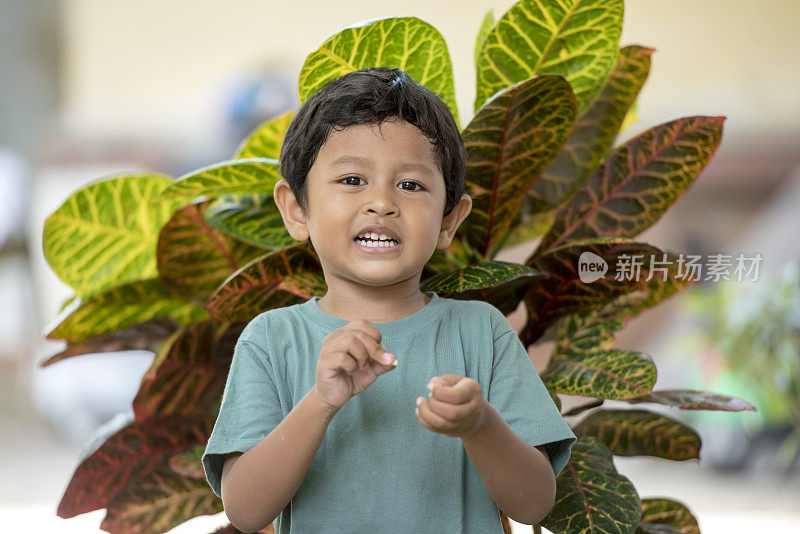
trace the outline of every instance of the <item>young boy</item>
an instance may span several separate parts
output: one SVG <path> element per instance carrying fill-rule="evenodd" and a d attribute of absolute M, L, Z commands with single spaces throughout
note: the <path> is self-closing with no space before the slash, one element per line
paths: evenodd
<path fill-rule="evenodd" d="M 275 185 L 274 198 L 289 232 L 296 240 L 310 240 L 321 261 L 328 290 L 323 297 L 262 313 L 249 323 L 237 341 L 219 415 L 202 460 L 208 482 L 223 501 L 226 514 L 237 529 L 253 533 L 275 520 L 277 533 L 502 533 L 497 507 L 519 523 L 538 523 L 554 504 L 555 477 L 565 465 L 576 438 L 555 407 L 514 330 L 500 311 L 486 302 L 450 299 L 419 290 L 421 271 L 436 249 L 445 249 L 471 209 L 472 200 L 464 189 L 466 151 L 453 116 L 440 98 L 398 69 L 375 68 L 349 73 L 327 84 L 308 99 L 291 122 L 280 153 L 282 180 Z"/>

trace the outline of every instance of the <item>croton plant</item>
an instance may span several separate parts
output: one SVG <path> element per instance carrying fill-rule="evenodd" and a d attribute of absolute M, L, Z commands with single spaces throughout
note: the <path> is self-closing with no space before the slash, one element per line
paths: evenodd
<path fill-rule="evenodd" d="M 755 410 L 748 402 L 703 391 L 654 389 L 657 370 L 649 354 L 614 348 L 615 335 L 630 319 L 690 284 L 675 267 L 654 269 L 645 262 L 638 278 L 613 276 L 621 262 L 637 254 L 666 261 L 677 255 L 637 240 L 696 179 L 719 145 L 724 117 L 690 116 L 659 124 L 615 146 L 617 134 L 635 119 L 635 100 L 649 73 L 652 47 L 619 45 L 623 15 L 623 0 L 522 0 L 495 21 L 491 9 L 482 21 L 474 51 L 477 84 L 473 118 L 461 131 L 469 155 L 466 182 L 474 207 L 447 250 L 435 252 L 423 271 L 420 289 L 451 299 L 483 299 L 507 314 L 523 306 L 528 321 L 518 334 L 526 347 L 544 340 L 556 341 L 547 367 L 537 370 L 560 409 L 559 394 L 586 397 L 590 401 L 562 413 L 579 438 L 557 482 L 556 504 L 540 525 L 555 533 L 699 533 L 698 522 L 685 504 L 670 498 L 641 498 L 633 484 L 614 469 L 613 456 L 652 456 L 677 461 L 699 458 L 701 442 L 696 432 L 678 420 L 639 405 L 656 404 L 684 410 Z M 41 363 L 47 366 L 79 354 L 145 349 L 156 354 L 132 403 L 132 416 L 120 427 L 97 438 L 93 449 L 78 466 L 57 509 L 64 518 L 106 507 L 102 528 L 112 533 L 161 533 L 196 516 L 222 512 L 222 504 L 204 480 L 200 459 L 217 414 L 234 343 L 247 322 L 265 310 L 301 303 L 327 291 L 320 263 L 312 247 L 289 237 L 272 197 L 282 140 L 294 113 L 289 111 L 261 125 L 243 141 L 232 158 L 176 178 L 156 173 L 114 175 L 91 183 L 74 193 L 44 221 L 43 252 L 53 271 L 74 290 L 46 338 L 66 341 L 66 348 Z M 300 102 L 333 78 L 366 67 L 400 68 L 440 96 L 458 120 L 452 66 L 446 43 L 435 27 L 415 17 L 391 17 L 356 24 L 333 35 L 307 56 L 299 78 Z M 607 262 L 609 274 L 591 282 L 581 282 L 578 258 L 588 252 Z M 493 259 L 503 247 L 531 242 L 524 264 Z M 603 405 L 607 399 L 637 405 L 616 410 Z M 508 519 L 500 512 L 504 530 L 510 532 Z M 237 532 L 231 525 L 217 532 Z"/>

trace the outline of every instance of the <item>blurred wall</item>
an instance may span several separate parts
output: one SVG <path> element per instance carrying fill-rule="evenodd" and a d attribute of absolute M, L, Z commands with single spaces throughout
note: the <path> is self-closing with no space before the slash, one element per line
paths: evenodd
<path fill-rule="evenodd" d="M 59 5 L 55 0 L 28 0 L 24 1 L 0 0 L 0 101 L 0 145 L 25 154 L 33 153 L 40 140 L 41 132 L 53 126 L 55 113 L 57 108 L 59 68 L 57 47 L 61 39 L 59 32 L 61 25 Z"/>
<path fill-rule="evenodd" d="M 65 129 L 86 134 L 189 139 L 211 144 L 220 119 L 216 106 L 227 84 L 239 71 L 267 66 L 285 71 L 295 86 L 304 58 L 330 35 L 359 20 L 390 16 L 415 15 L 435 26 L 446 39 L 454 66 L 459 111 L 464 125 L 472 115 L 475 91 L 473 53 L 475 36 L 484 13 L 492 7 L 497 19 L 515 2 L 465 0 L 433 2 L 429 0 L 385 1 L 316 1 L 272 2 L 249 0 L 219 2 L 179 0 L 142 0 L 135 2 L 110 2 L 106 0 L 65 0 L 62 51 L 64 64 L 62 93 Z M 636 131 L 677 117 L 696 114 L 730 116 L 725 130 L 728 137 L 762 136 L 799 138 L 800 100 L 796 93 L 800 82 L 800 32 L 796 32 L 800 3 L 795 0 L 767 0 L 757 3 L 746 0 L 626 0 L 622 43 L 656 47 L 651 75 L 638 103 L 641 122 L 633 127 Z"/>

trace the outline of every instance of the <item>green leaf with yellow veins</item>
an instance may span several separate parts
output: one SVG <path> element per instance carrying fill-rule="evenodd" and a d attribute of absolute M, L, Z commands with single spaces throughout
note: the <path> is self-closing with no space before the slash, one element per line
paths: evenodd
<path fill-rule="evenodd" d="M 632 238 L 653 225 L 660 217 L 689 187 L 711 159 L 721 140 L 724 117 L 693 116 L 681 118 L 650 128 L 616 148 L 608 158 L 594 170 L 585 183 L 571 198 L 556 211 L 554 224 L 539 244 L 536 253 L 538 255 L 571 241 L 612 236 Z"/>
<path fill-rule="evenodd" d="M 294 245 L 298 243 L 288 232 L 285 226 L 272 194 L 250 194 L 248 195 L 227 195 L 214 200 L 208 207 L 204 214 L 205 221 L 216 229 L 223 233 L 256 246 L 272 250 Z"/>
<path fill-rule="evenodd" d="M 489 9 L 485 14 L 477 35 L 474 51 L 474 61 L 477 66 L 479 58 L 486 36 L 488 35 L 495 23 L 493 9 Z"/>
<path fill-rule="evenodd" d="M 449 108 L 457 124 L 460 125 L 455 98 L 454 79 L 450 56 L 443 36 L 432 26 L 416 17 L 389 17 L 380 19 L 360 22 L 342 30 L 329 38 L 315 51 L 308 55 L 301 70 L 298 88 L 301 105 L 316 91 L 329 82 L 347 73 L 371 67 L 399 68 L 405 71 L 411 78 L 439 96 Z"/>
<path fill-rule="evenodd" d="M 604 442 L 615 455 L 624 456 L 638 456 L 645 455 L 680 461 L 691 459 L 698 459 L 701 442 L 700 438 L 695 431 L 676 419 L 644 410 L 615 409 L 603 409 L 591 413 L 574 428 L 575 434 L 581 436 L 592 436 Z"/>
<path fill-rule="evenodd" d="M 101 524 L 101 529 L 111 532 L 140 532 L 144 534 L 152 534 L 169 531 L 174 527 L 198 515 L 212 515 L 223 511 L 222 501 L 213 492 L 204 478 L 189 477 L 176 473 L 165 463 L 137 479 L 135 483 L 129 483 L 108 503 L 106 515 Z"/>
<path fill-rule="evenodd" d="M 498 21 L 486 37 L 476 65 L 477 77 L 476 99 L 474 106 L 475 112 L 494 94 L 515 83 L 541 73 L 559 74 L 567 78 L 577 97 L 580 115 L 601 88 L 617 60 L 624 8 L 622 0 L 565 0 L 557 2 L 544 2 L 540 0 L 522 0 L 513 5 Z"/>
<path fill-rule="evenodd" d="M 139 280 L 118 286 L 104 292 L 85 299 L 75 299 L 56 319 L 57 325 L 45 336 L 49 339 L 65 339 L 70 343 L 75 343 L 156 318 L 168 318 L 184 324 L 207 319 L 208 315 L 203 308 L 199 307 L 168 291 L 158 279 Z"/>
<path fill-rule="evenodd" d="M 277 160 L 279 159 L 281 147 L 288 127 L 295 115 L 291 110 L 280 115 L 265 122 L 259 126 L 246 138 L 242 142 L 237 149 L 233 159 L 254 158 L 271 158 Z"/>
<path fill-rule="evenodd" d="M 677 500 L 662 498 L 647 498 L 642 500 L 642 516 L 636 534 L 645 534 L 667 532 L 676 532 L 682 534 L 701 534 L 697 520 L 687 506 Z"/>
<path fill-rule="evenodd" d="M 605 444 L 595 438 L 588 436 L 579 436 L 577 442 L 573 445 L 568 463 L 556 479 L 556 494 L 554 506 L 540 524 L 550 531 L 560 533 L 628 534 L 633 532 L 641 517 L 641 502 L 635 487 L 630 481 L 616 470 L 611 452 Z"/>
<path fill-rule="evenodd" d="M 169 289 L 195 303 L 204 304 L 226 278 L 244 265 L 265 253 L 264 249 L 236 239 L 220 232 L 205 220 L 204 215 L 212 200 L 186 206 L 176 211 L 162 229 L 157 246 L 157 262 L 160 279 Z"/>
<path fill-rule="evenodd" d="M 620 51 L 618 62 L 602 88 L 583 114 L 577 119 L 564 146 L 557 156 L 539 176 L 528 191 L 528 203 L 526 207 L 532 217 L 544 213 L 551 214 L 569 199 L 584 183 L 606 156 L 628 117 L 627 113 L 631 108 L 649 74 L 650 58 L 655 49 L 636 46 L 627 46 Z"/>
<path fill-rule="evenodd" d="M 542 373 L 541 378 L 549 390 L 559 393 L 607 399 L 623 399 L 639 397 L 651 393 L 657 377 L 657 370 L 650 356 L 640 352 L 617 349 L 610 349 L 558 357 L 550 361 L 546 370 Z"/>
<path fill-rule="evenodd" d="M 176 203 L 158 198 L 158 194 L 173 183 L 172 177 L 158 174 L 134 174 L 117 176 L 89 184 L 73 194 L 45 220 L 43 236 L 44 255 L 54 272 L 73 289 L 78 297 L 85 297 L 127 282 L 156 276 L 156 243 L 160 229 L 177 207 Z"/>
<path fill-rule="evenodd" d="M 280 180 L 278 160 L 270 158 L 250 158 L 244 159 L 224 161 L 192 172 L 181 177 L 161 193 L 161 198 L 179 201 L 185 205 L 196 199 L 206 200 L 232 194 L 260 193 L 272 195 L 276 183 Z"/>
<path fill-rule="evenodd" d="M 504 236 L 509 232 L 528 190 L 540 174 L 559 152 L 568 137 L 576 116 L 575 96 L 563 76 L 542 75 L 515 84 L 496 96 L 478 111 L 462 134 L 465 147 L 469 155 L 465 182 L 465 186 L 473 198 L 473 209 L 457 231 L 485 259 L 493 257 Z"/>

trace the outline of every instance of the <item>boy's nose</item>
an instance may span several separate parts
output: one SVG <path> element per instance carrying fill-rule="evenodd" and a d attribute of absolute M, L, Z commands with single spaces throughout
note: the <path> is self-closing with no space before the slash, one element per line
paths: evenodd
<path fill-rule="evenodd" d="M 382 206 L 377 206 L 373 204 L 368 210 L 369 212 L 373 212 L 379 215 L 391 215 L 395 213 L 395 208 L 390 205 Z"/>
<path fill-rule="evenodd" d="M 372 212 L 381 215 L 391 215 L 396 213 L 397 209 L 396 203 L 392 197 L 390 192 L 382 191 L 375 191 L 372 196 L 365 205 L 368 212 Z"/>

